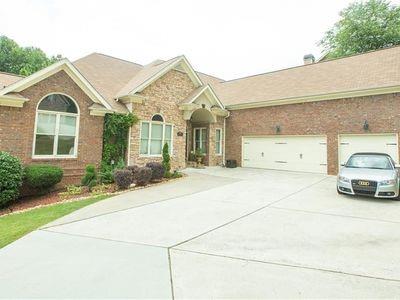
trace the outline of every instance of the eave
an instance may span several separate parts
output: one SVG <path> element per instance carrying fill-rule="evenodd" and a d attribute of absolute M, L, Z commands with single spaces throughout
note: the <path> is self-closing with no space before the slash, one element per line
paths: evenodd
<path fill-rule="evenodd" d="M 361 97 L 379 95 L 383 94 L 400 93 L 400 86 L 391 86 L 389 87 L 376 88 L 370 89 L 358 90 L 324 94 L 299 97 L 284 98 L 280 99 L 264 101 L 250 102 L 236 104 L 226 105 L 227 110 L 235 110 L 264 107 L 284 105 L 303 103 L 323 101 L 335 100 L 339 99 Z"/>
<path fill-rule="evenodd" d="M 23 107 L 24 103 L 30 100 L 28 99 L 23 97 L 10 95 L 0 95 L 0 106 L 16 107 L 20 108 Z"/>

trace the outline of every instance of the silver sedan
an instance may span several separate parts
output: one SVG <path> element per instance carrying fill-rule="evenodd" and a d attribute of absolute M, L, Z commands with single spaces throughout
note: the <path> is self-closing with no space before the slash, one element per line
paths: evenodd
<path fill-rule="evenodd" d="M 340 171 L 337 178 L 337 190 L 339 194 L 362 195 L 380 198 L 399 198 L 399 181 L 400 183 L 399 171 L 396 167 L 395 163 L 389 155 L 381 153 L 354 153 Z"/>

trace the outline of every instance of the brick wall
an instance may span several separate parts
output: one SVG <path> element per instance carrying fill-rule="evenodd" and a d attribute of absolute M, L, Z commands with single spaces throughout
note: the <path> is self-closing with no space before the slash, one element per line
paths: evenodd
<path fill-rule="evenodd" d="M 174 125 L 173 130 L 173 154 L 171 157 L 171 166 L 172 170 L 185 168 L 186 164 L 185 156 L 186 150 L 186 122 L 183 117 L 183 112 L 179 109 L 178 104 L 190 94 L 195 88 L 189 77 L 184 73 L 175 70 L 171 70 L 143 90 L 141 94 L 147 98 L 144 104 L 133 104 L 133 112 L 143 121 L 150 121 L 153 115 L 159 113 L 164 117 L 164 121 Z M 150 161 L 162 161 L 162 157 L 148 157 L 139 155 L 140 137 L 140 122 L 132 127 L 130 141 L 130 164 L 143 165 Z M 178 136 L 178 132 L 182 132 L 183 136 Z"/>
<path fill-rule="evenodd" d="M 338 134 L 385 133 L 398 133 L 400 128 L 400 93 L 374 96 L 351 98 L 317 102 L 238 110 L 231 111 L 231 115 L 226 122 L 226 159 L 235 159 L 241 164 L 241 137 L 248 135 L 275 135 L 275 125 L 281 125 L 281 135 L 327 135 L 328 161 L 328 174 L 336 174 L 338 170 Z M 366 132 L 363 128 L 364 120 L 368 120 L 370 129 Z"/>
<path fill-rule="evenodd" d="M 58 165 L 64 169 L 64 178 L 61 184 L 79 183 L 84 171 L 85 166 L 90 163 L 98 165 L 101 161 L 102 149 L 103 117 L 90 116 L 88 107 L 94 103 L 87 96 L 63 70 L 21 92 L 23 96 L 29 99 L 22 108 L 16 108 L 0 106 L 0 150 L 9 152 L 21 159 L 24 164 L 36 163 Z M 48 94 L 60 92 L 70 96 L 78 103 L 80 111 L 78 154 L 77 158 L 59 159 L 32 159 L 32 152 L 34 133 L 34 128 L 36 113 L 36 109 L 39 101 Z"/>

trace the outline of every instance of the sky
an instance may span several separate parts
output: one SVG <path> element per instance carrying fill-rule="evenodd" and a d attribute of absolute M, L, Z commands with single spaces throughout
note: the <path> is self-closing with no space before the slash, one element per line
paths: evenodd
<path fill-rule="evenodd" d="M 184 54 L 189 60 L 196 70 L 228 80 L 303 64 L 303 55 L 311 53 L 318 58 L 322 50 L 317 44 L 323 35 L 339 18 L 339 12 L 353 1 L 345 0 L 203 0 L 199 1 L 185 0 L 32 0 L 0 0 L 0 35 L 5 35 L 13 39 L 22 46 L 37 46 L 50 55 L 60 54 L 72 61 L 95 51 L 142 64 L 147 64 L 156 59 L 167 59 Z"/>

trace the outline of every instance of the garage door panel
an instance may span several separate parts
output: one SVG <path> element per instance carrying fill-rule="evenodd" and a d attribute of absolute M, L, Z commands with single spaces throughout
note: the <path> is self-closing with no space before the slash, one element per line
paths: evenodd
<path fill-rule="evenodd" d="M 283 170 L 326 173 L 326 150 L 326 137 L 320 136 L 273 136 L 269 137 L 245 137 L 243 140 L 243 167 L 263 168 Z"/>
<path fill-rule="evenodd" d="M 382 134 L 378 135 L 368 134 L 364 134 L 360 135 L 339 135 L 339 164 L 343 164 L 347 162 L 348 158 L 353 154 L 359 152 L 375 152 L 386 153 L 390 155 L 397 164 L 398 162 L 398 139 L 397 134 Z"/>

